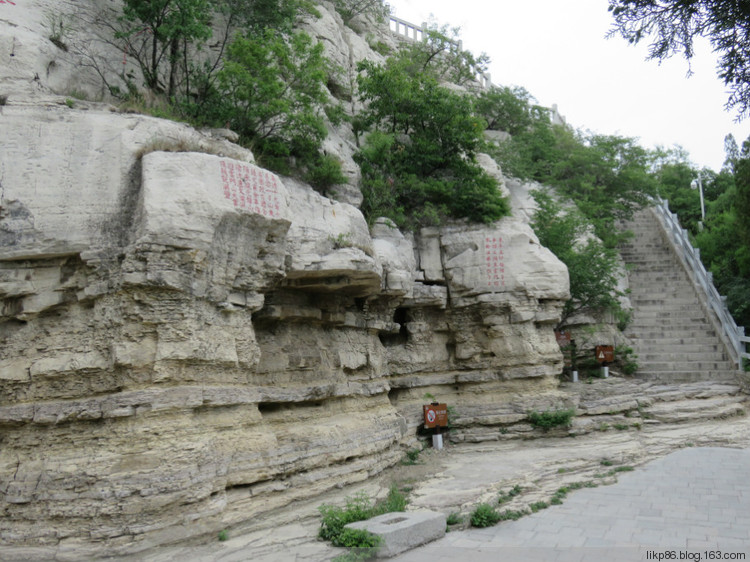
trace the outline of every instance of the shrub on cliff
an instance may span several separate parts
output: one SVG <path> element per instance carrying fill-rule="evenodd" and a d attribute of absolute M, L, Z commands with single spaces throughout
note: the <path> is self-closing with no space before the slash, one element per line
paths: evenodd
<path fill-rule="evenodd" d="M 229 47 L 223 69 L 218 74 L 218 101 L 213 110 L 215 121 L 228 123 L 233 130 L 240 134 L 241 142 L 252 149 L 261 162 L 277 171 L 288 172 L 289 158 L 296 158 L 301 167 L 318 163 L 320 145 L 327 134 L 323 110 L 328 100 L 325 84 L 327 77 L 327 61 L 323 55 L 323 45 L 312 41 L 309 35 L 300 32 L 287 37 L 277 31 L 268 29 L 261 36 L 239 36 Z"/>
<path fill-rule="evenodd" d="M 509 140 L 499 146 L 497 158 L 505 171 L 517 177 L 531 179 L 554 187 L 573 200 L 583 214 L 594 227 L 596 235 L 609 247 L 614 247 L 619 241 L 615 225 L 616 219 L 629 218 L 635 210 L 649 203 L 649 197 L 655 195 L 657 185 L 651 170 L 653 154 L 638 145 L 635 139 L 613 135 L 602 135 L 578 132 L 566 126 L 554 125 L 544 116 L 532 120 L 531 126 L 520 131 Z"/>
<path fill-rule="evenodd" d="M 439 85 L 435 77 L 427 72 L 412 68 L 408 59 L 392 58 L 380 65 L 367 61 L 360 64 L 358 81 L 361 99 L 367 106 L 357 120 L 358 131 L 369 131 L 363 147 L 355 158 L 362 168 L 363 213 L 370 221 L 382 215 L 391 218 L 398 226 L 408 228 L 439 224 L 447 218 L 466 218 L 478 222 L 491 222 L 509 213 L 509 206 L 498 189 L 497 182 L 478 165 L 475 157 L 483 142 L 484 122 L 474 114 L 472 98 Z"/>
<path fill-rule="evenodd" d="M 622 310 L 618 298 L 622 293 L 617 290 L 620 268 L 616 250 L 607 247 L 598 239 L 590 237 L 590 224 L 576 208 L 564 209 L 548 191 L 539 190 L 533 193 L 538 207 L 531 223 L 542 245 L 550 249 L 567 267 L 569 272 L 571 297 L 565 304 L 558 328 L 564 326 L 568 319 L 580 313 L 597 313 L 608 311 L 618 314 Z"/>

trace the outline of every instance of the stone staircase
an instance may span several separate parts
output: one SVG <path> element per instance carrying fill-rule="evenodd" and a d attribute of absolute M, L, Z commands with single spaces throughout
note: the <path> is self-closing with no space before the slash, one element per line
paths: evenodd
<path fill-rule="evenodd" d="M 633 313 L 626 334 L 633 342 L 640 367 L 637 374 L 641 377 L 666 382 L 687 382 L 705 380 L 736 381 L 737 368 L 730 359 L 724 343 L 717 333 L 687 273 L 667 241 L 652 209 L 643 209 L 623 227 L 634 232 L 634 237 L 620 247 L 622 258 L 630 268 L 628 273 Z"/>

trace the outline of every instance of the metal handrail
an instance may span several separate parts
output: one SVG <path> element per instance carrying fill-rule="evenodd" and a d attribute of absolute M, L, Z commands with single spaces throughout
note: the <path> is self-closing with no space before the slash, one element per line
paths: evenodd
<path fill-rule="evenodd" d="M 682 228 L 676 214 L 671 212 L 666 200 L 658 199 L 657 204 L 654 208 L 664 227 L 670 241 L 678 255 L 686 266 L 689 273 L 701 291 L 709 308 L 714 314 L 723 335 L 732 359 L 740 369 L 742 365 L 742 358 L 750 358 L 750 354 L 745 352 L 745 343 L 750 343 L 750 337 L 746 337 L 744 327 L 738 327 L 726 305 L 726 297 L 721 296 L 713 284 L 713 274 L 707 271 L 700 258 L 700 250 L 693 247 L 689 239 L 687 230 Z"/>

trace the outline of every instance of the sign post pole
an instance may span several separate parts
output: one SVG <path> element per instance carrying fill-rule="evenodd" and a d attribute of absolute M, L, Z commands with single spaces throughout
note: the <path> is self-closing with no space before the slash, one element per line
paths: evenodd
<path fill-rule="evenodd" d="M 595 347 L 596 357 L 597 361 L 601 363 L 601 372 L 603 378 L 609 378 L 609 363 L 614 362 L 614 347 L 607 345 L 600 345 Z"/>
<path fill-rule="evenodd" d="M 425 429 L 435 428 L 436 432 L 432 436 L 433 448 L 438 449 L 438 450 L 443 448 L 443 438 L 439 428 L 447 426 L 447 405 L 436 402 L 434 402 L 429 405 L 423 405 L 424 423 Z"/>

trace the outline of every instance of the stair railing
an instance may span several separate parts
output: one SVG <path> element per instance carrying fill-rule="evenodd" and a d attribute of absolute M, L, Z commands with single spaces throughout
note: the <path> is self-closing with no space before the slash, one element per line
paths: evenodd
<path fill-rule="evenodd" d="M 750 354 L 745 352 L 745 343 L 750 342 L 750 338 L 745 336 L 745 328 L 737 326 L 726 305 L 726 297 L 721 296 L 714 285 L 712 273 L 707 271 L 700 258 L 700 250 L 692 246 L 688 236 L 687 230 L 682 228 L 676 214 L 671 212 L 666 200 L 658 198 L 654 209 L 664 228 L 672 245 L 683 262 L 688 267 L 688 272 L 702 292 L 708 305 L 715 315 L 728 347 L 732 359 L 738 367 L 742 369 L 742 358 L 750 358 Z"/>

